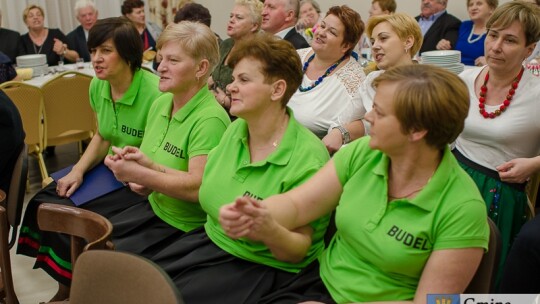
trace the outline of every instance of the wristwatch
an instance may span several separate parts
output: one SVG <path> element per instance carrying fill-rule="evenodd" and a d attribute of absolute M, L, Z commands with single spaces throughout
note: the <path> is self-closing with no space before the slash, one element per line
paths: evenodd
<path fill-rule="evenodd" d="M 343 145 L 348 143 L 352 140 L 350 140 L 350 135 L 347 129 L 342 126 L 337 126 L 333 128 L 337 128 L 341 133 L 342 137 L 342 143 Z"/>

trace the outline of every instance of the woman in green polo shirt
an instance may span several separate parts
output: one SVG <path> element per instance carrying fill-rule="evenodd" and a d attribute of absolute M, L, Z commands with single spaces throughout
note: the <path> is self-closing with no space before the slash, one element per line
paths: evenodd
<path fill-rule="evenodd" d="M 287 42 L 266 34 L 262 34 L 245 41 L 239 42 L 229 56 L 228 63 L 233 69 L 233 82 L 227 86 L 232 101 L 230 112 L 238 118 L 227 130 L 218 146 L 209 154 L 199 194 L 201 206 L 208 215 L 204 227 L 195 230 L 172 242 L 151 258 L 165 269 L 179 288 L 186 303 L 256 303 L 262 296 L 273 291 L 316 258 L 324 248 L 323 237 L 329 217 L 316 220 L 298 229 L 293 236 L 283 231 L 276 232 L 273 239 L 260 240 L 232 239 L 227 236 L 218 221 L 219 207 L 243 195 L 261 199 L 289 190 L 303 183 L 328 161 L 329 156 L 322 142 L 295 119 L 291 110 L 285 105 L 300 83 L 302 76 L 300 59 L 292 46 Z M 285 246 L 277 245 L 273 241 L 286 236 Z"/>
<path fill-rule="evenodd" d="M 296 303 L 309 300 L 330 303 L 401 301 L 425 302 L 427 294 L 458 294 L 463 292 L 473 276 L 487 246 L 489 231 L 484 203 L 473 181 L 460 167 L 447 146 L 461 133 L 469 106 L 468 89 L 456 75 L 435 67 L 424 65 L 407 65 L 388 70 L 373 81 L 376 92 L 373 108 L 365 117 L 371 125 L 370 136 L 356 141 L 338 151 L 330 162 L 306 183 L 286 193 L 272 197 L 259 203 L 242 198 L 220 210 L 220 221 L 230 236 L 262 239 L 270 237 L 276 229 L 295 229 L 336 209 L 336 232 L 329 245 L 318 260 L 279 291 L 263 299 L 262 303 Z"/>
<path fill-rule="evenodd" d="M 69 238 L 59 234 L 39 231 L 36 215 L 39 204 L 44 201 L 73 206 L 73 202 L 69 198 L 83 182 L 83 175 L 89 170 L 102 162 L 105 156 L 111 152 L 111 146 L 137 146 L 141 144 L 149 110 L 153 102 L 162 94 L 158 87 L 159 78 L 152 73 L 141 69 L 142 57 L 142 44 L 138 34 L 132 23 L 124 18 L 109 18 L 98 20 L 89 33 L 88 46 L 91 51 L 92 63 L 97 77 L 92 79 L 89 90 L 90 104 L 97 117 L 97 131 L 80 159 L 66 176 L 60 179 L 58 183 L 52 182 L 32 198 L 26 210 L 20 231 L 17 253 L 37 258 L 34 268 L 42 268 L 60 284 L 59 291 L 52 300 L 63 300 L 68 297 L 71 274 L 71 256 L 69 248 Z M 89 202 L 81 207 L 98 213 L 108 217 L 130 206 L 134 202 L 139 201 L 143 198 L 125 188 Z"/>

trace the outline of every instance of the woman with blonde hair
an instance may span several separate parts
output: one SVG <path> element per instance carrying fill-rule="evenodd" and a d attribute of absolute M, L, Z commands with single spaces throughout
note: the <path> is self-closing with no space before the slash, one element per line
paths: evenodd
<path fill-rule="evenodd" d="M 235 5 L 231 11 L 227 27 L 227 34 L 230 38 L 223 41 L 220 45 L 220 60 L 217 66 L 209 80 L 208 85 L 213 92 L 218 102 L 227 110 L 231 107 L 231 99 L 226 93 L 226 86 L 232 82 L 232 69 L 228 64 L 228 59 L 229 55 L 235 48 L 235 44 L 243 40 L 250 39 L 260 30 L 262 19 L 261 13 L 264 5 L 258 0 L 235 0 Z"/>
<path fill-rule="evenodd" d="M 467 87 L 455 74 L 432 66 L 404 65 L 389 70 L 373 81 L 376 92 L 373 108 L 365 117 L 372 125 L 372 135 L 352 143 L 335 154 L 330 162 L 304 184 L 287 192 L 258 201 L 244 197 L 220 209 L 220 221 L 230 237 L 242 239 L 264 239 L 281 229 L 292 231 L 335 210 L 336 233 L 319 259 L 277 291 L 258 303 L 296 303 L 309 300 L 327 303 L 376 302 L 380 301 L 425 303 L 428 294 L 440 293 L 444 294 L 463 293 L 476 271 L 488 242 L 489 230 L 484 203 L 473 182 L 459 166 L 448 146 L 462 131 L 469 107 Z"/>
<path fill-rule="evenodd" d="M 540 79 L 525 71 L 522 63 L 533 52 L 536 43 L 540 38 L 540 8 L 533 4 L 520 1 L 512 1 L 501 5 L 494 12 L 486 24 L 488 30 L 485 41 L 486 66 L 466 70 L 459 75 L 469 87 L 470 101 L 470 112 L 467 118 L 465 128 L 455 143 L 454 153 L 461 165 L 474 180 L 483 196 L 489 215 L 498 226 L 502 237 L 502 253 L 499 267 L 501 271 L 508 252 L 516 235 L 526 220 L 528 207 L 525 189 L 529 178 L 540 171 L 540 124 L 538 118 L 540 114 Z"/>
<path fill-rule="evenodd" d="M 399 66 L 413 64 L 413 58 L 420 48 L 423 42 L 421 31 L 417 21 L 412 17 L 403 13 L 396 13 L 396 14 L 376 16 L 370 18 L 367 26 L 366 32 L 372 41 L 372 57 L 379 70 L 369 73 L 364 81 L 360 86 L 360 95 L 363 111 L 367 112 L 371 111 L 375 92 L 372 86 L 373 81 L 386 70 Z M 369 134 L 370 125 L 368 121 L 364 119 L 358 120 L 345 124 L 346 120 L 341 117 L 338 120 L 340 127 L 332 129 L 328 135 L 323 139 L 331 152 L 332 153 L 338 150 L 342 145 L 365 135 Z"/>
<path fill-rule="evenodd" d="M 28 33 L 21 35 L 19 46 L 18 55 L 37 54 L 45 54 L 47 57 L 47 64 L 50 66 L 56 66 L 61 61 L 67 60 L 73 62 L 80 57 L 76 51 L 68 49 L 66 36 L 58 29 L 52 29 L 44 27 L 45 13 L 43 8 L 35 4 L 31 4 L 24 9 L 23 14 L 23 22 L 28 26 Z"/>

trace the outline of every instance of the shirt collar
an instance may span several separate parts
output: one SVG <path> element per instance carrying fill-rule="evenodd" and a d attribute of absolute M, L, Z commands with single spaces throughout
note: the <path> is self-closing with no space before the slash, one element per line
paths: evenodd
<path fill-rule="evenodd" d="M 188 102 L 173 115 L 173 119 L 181 123 L 202 103 L 209 98 L 213 98 L 213 94 L 209 90 L 207 86 L 203 86 Z M 163 107 L 162 111 L 161 111 L 160 115 L 164 117 L 169 118 L 171 113 L 171 108 L 167 107 Z M 171 105 L 172 108 L 172 102 Z M 172 94 L 171 97 L 172 99 Z"/>
<path fill-rule="evenodd" d="M 284 29 L 275 34 L 275 36 L 279 36 L 281 39 L 285 39 L 284 38 L 287 34 L 293 27 L 288 27 Z"/>
<path fill-rule="evenodd" d="M 442 11 L 436 13 L 428 17 L 425 17 L 421 15 L 420 18 L 423 21 L 436 21 L 440 16 L 446 12 L 446 10 L 442 10 Z"/>
<path fill-rule="evenodd" d="M 143 72 L 140 68 L 133 74 L 133 79 L 128 89 L 120 99 L 114 102 L 121 104 L 132 106 L 134 102 L 137 97 L 142 79 Z M 102 98 L 107 99 L 112 101 L 113 99 L 111 94 L 110 83 L 107 81 L 105 81 L 105 90 L 102 90 Z"/>

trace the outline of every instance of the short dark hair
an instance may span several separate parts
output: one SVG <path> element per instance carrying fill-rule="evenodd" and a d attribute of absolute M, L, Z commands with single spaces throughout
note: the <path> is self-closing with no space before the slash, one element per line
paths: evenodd
<path fill-rule="evenodd" d="M 340 6 L 331 6 L 325 16 L 332 15 L 337 17 L 341 22 L 344 26 L 344 30 L 343 43 L 349 43 L 349 49 L 347 52 L 348 56 L 352 53 L 353 49 L 356 45 L 365 29 L 365 25 L 360 16 L 359 13 L 352 9 L 346 5 Z"/>
<path fill-rule="evenodd" d="M 141 0 L 124 0 L 123 4 L 121 6 L 121 12 L 124 16 L 128 14 L 132 13 L 133 9 L 137 8 L 144 7 L 144 2 Z"/>
<path fill-rule="evenodd" d="M 203 23 L 209 27 L 211 26 L 211 15 L 208 9 L 202 5 L 197 3 L 188 3 L 181 7 L 177 12 L 174 18 L 174 23 L 178 23 L 182 21 L 190 21 Z"/>
<path fill-rule="evenodd" d="M 95 49 L 109 39 L 111 38 L 121 58 L 125 60 L 133 73 L 141 67 L 143 54 L 143 47 L 141 38 L 137 30 L 130 20 L 124 17 L 113 17 L 111 18 L 101 19 L 96 22 L 94 26 L 90 29 L 88 39 L 87 46 L 89 50 Z"/>
<path fill-rule="evenodd" d="M 287 85 L 285 93 L 281 101 L 284 108 L 291 97 L 296 91 L 301 83 L 303 75 L 301 62 L 297 52 L 289 42 L 278 38 L 268 33 L 258 33 L 253 38 L 240 41 L 234 50 L 229 54 L 228 65 L 233 69 L 243 58 L 250 58 L 259 61 L 262 67 L 261 73 L 265 76 L 265 83 L 271 83 L 281 79 L 285 80 Z"/>

